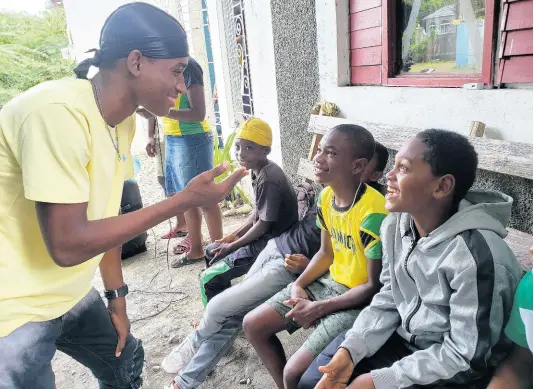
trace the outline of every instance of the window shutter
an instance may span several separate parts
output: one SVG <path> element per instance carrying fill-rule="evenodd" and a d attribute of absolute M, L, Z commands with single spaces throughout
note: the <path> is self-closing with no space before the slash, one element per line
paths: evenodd
<path fill-rule="evenodd" d="M 351 84 L 381 84 L 382 40 L 382 0 L 350 0 L 350 38 L 351 60 Z"/>
<path fill-rule="evenodd" d="M 504 0 L 503 5 L 503 15 L 501 23 L 501 44 L 499 54 L 499 65 L 498 78 L 497 82 L 499 87 L 506 83 L 532 83 L 533 77 L 533 0 Z"/>

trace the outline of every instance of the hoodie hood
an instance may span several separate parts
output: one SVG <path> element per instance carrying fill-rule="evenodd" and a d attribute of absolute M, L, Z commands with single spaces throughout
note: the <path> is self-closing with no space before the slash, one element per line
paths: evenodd
<path fill-rule="evenodd" d="M 506 228 L 510 219 L 513 200 L 510 196 L 500 192 L 492 190 L 471 190 L 460 203 L 458 212 L 453 215 L 450 219 L 433 231 L 427 236 L 421 238 L 418 244 L 421 249 L 428 249 L 448 239 L 456 236 L 467 230 L 486 230 L 493 231 L 502 238 L 506 237 L 507 233 Z M 406 213 L 401 216 L 402 235 L 404 236 L 411 232 L 411 217 Z"/>

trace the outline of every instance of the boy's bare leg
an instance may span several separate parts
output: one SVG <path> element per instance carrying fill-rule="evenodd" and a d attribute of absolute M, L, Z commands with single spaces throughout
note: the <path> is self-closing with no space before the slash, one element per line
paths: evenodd
<path fill-rule="evenodd" d="M 174 229 L 177 233 L 179 231 L 183 231 L 187 230 L 186 220 L 185 217 L 184 213 L 180 213 L 178 214 L 177 215 L 177 222 Z"/>
<path fill-rule="evenodd" d="M 286 363 L 285 353 L 283 347 L 276 334 L 286 328 L 283 317 L 269 305 L 263 304 L 245 316 L 243 324 L 243 328 L 248 340 L 253 346 L 277 385 L 279 389 L 284 389 L 283 374 Z"/>
<path fill-rule="evenodd" d="M 286 365 L 284 369 L 283 378 L 285 389 L 297 389 L 300 380 L 302 376 L 314 361 L 315 357 L 309 350 L 302 346 L 297 351 L 289 360 Z"/>
<path fill-rule="evenodd" d="M 204 251 L 202 245 L 202 238 L 201 231 L 202 221 L 202 217 L 200 208 L 193 208 L 185 212 L 185 218 L 187 226 L 189 239 L 190 239 L 191 245 L 190 251 L 187 253 L 189 258 L 192 259 L 199 258 L 204 256 Z"/>
<path fill-rule="evenodd" d="M 210 206 L 201 208 L 208 227 L 211 242 L 221 239 L 223 237 L 223 233 L 222 212 L 218 203 Z"/>

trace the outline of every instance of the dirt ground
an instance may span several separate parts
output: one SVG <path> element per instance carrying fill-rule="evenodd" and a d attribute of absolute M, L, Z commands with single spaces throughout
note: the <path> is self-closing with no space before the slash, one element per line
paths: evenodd
<path fill-rule="evenodd" d="M 191 331 L 193 323 L 201 317 L 203 309 L 199 289 L 199 276 L 204 265 L 199 263 L 178 269 L 168 268 L 167 261 L 173 259 L 172 248 L 174 240 L 168 245 L 168 241 L 158 238 L 169 229 L 169 222 L 161 224 L 149 232 L 147 243 L 148 251 L 123 261 L 124 278 L 130 289 L 130 293 L 127 299 L 129 316 L 132 323 L 132 333 L 143 341 L 145 351 L 144 388 L 155 389 L 167 388 L 171 377 L 159 368 L 159 364 L 169 351 Z M 252 348 L 241 333 L 228 354 L 221 360 L 216 369 L 202 386 L 202 388 L 242 388 L 271 389 L 276 386 Z M 89 370 L 64 354 L 57 352 L 52 365 L 56 375 L 56 385 L 58 389 L 98 389 L 98 383 Z M 163 199 L 163 193 L 157 182 L 152 161 L 144 155 L 138 155 L 142 165 L 141 172 L 137 178 L 145 207 Z M 290 337 L 284 333 L 281 337 L 289 356 L 304 342 L 305 334 L 300 331 Z M 224 229 L 226 233 L 234 229 L 240 224 L 244 216 L 224 217 Z M 101 276 L 97 273 L 94 278 L 93 283 L 97 290 L 103 291 Z M 238 383 L 247 377 L 252 381 L 249 385 Z M 208 236 L 207 231 L 204 225 L 204 236 Z M 167 256 L 167 248 L 171 252 Z"/>

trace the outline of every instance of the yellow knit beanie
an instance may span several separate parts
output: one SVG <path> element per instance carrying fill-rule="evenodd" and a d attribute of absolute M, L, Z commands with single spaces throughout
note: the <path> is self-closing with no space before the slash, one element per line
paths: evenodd
<path fill-rule="evenodd" d="M 258 118 L 251 118 L 246 121 L 240 125 L 237 131 L 236 138 L 241 139 L 248 140 L 262 146 L 272 146 L 272 131 L 270 126 L 264 121 Z"/>

